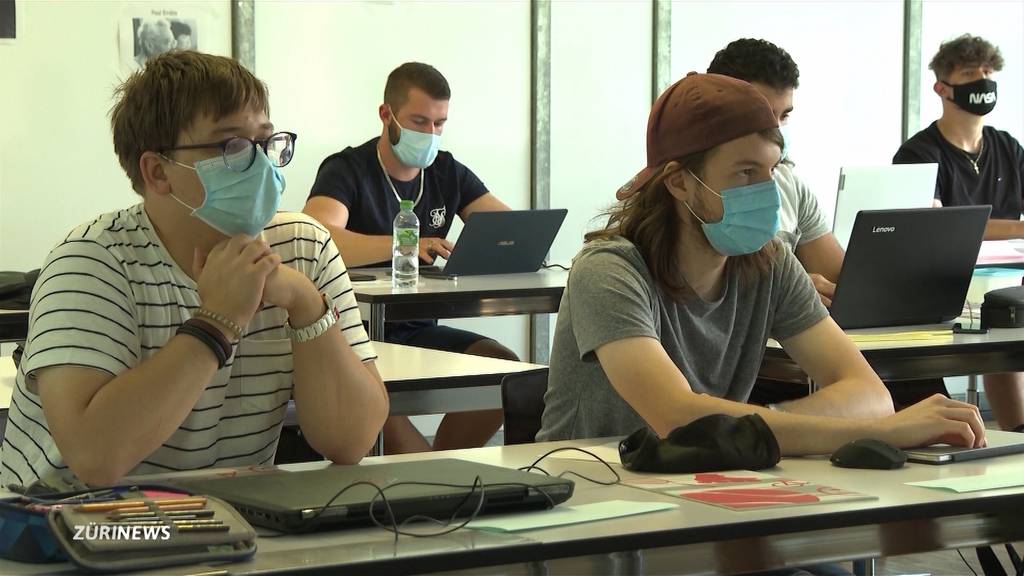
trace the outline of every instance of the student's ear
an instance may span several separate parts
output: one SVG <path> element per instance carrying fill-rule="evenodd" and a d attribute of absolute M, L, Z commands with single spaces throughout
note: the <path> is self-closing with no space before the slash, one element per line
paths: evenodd
<path fill-rule="evenodd" d="M 380 120 L 386 125 L 388 123 L 391 116 L 390 110 L 387 104 L 382 103 L 379 107 L 378 111 Z"/>
<path fill-rule="evenodd" d="M 677 201 L 688 202 L 693 192 L 694 181 L 687 171 L 678 163 L 673 161 L 666 164 L 662 172 L 666 174 L 663 181 L 665 186 L 668 191 Z"/>
<path fill-rule="evenodd" d="M 937 80 L 933 86 L 933 91 L 942 98 L 944 99 L 947 97 L 943 93 L 946 87 L 942 82 Z"/>
<path fill-rule="evenodd" d="M 166 166 L 166 162 L 161 156 L 156 153 L 151 151 L 147 151 L 142 154 L 139 160 L 139 166 L 144 185 L 146 190 L 159 195 L 164 195 L 169 194 L 172 190 L 170 183 L 167 177 Z"/>

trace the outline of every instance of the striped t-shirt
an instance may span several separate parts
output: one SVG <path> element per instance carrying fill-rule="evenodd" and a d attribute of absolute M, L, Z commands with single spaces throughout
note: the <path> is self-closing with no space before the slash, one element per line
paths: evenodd
<path fill-rule="evenodd" d="M 66 365 L 89 366 L 117 376 L 157 353 L 201 304 L 196 284 L 175 263 L 158 238 L 142 204 L 102 216 L 73 230 L 49 255 L 33 291 L 27 344 L 17 375 L 2 447 L 0 482 L 27 485 L 38 478 L 55 474 L 72 477 L 50 434 L 37 393 L 34 372 L 47 367 Z M 267 305 L 255 314 L 229 363 L 216 374 L 187 418 L 165 443 L 131 471 L 132 475 L 225 466 L 239 466 L 270 463 L 274 456 L 287 405 L 292 396 L 293 349 L 283 327 L 288 315 L 283 309 Z M 344 263 L 327 230 L 306 215 L 279 212 L 260 236 L 282 257 L 282 263 L 306 274 L 320 291 L 328 294 L 342 313 L 338 325 L 360 360 L 367 362 L 377 358 L 364 330 Z"/>

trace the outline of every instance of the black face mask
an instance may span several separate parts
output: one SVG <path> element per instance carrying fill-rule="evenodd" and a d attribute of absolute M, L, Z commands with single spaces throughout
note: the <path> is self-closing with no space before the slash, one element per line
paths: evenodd
<path fill-rule="evenodd" d="M 993 80 L 983 78 L 973 82 L 957 85 L 941 82 L 953 89 L 953 96 L 952 101 L 965 111 L 978 116 L 984 116 L 994 109 L 997 99 L 997 83 Z"/>

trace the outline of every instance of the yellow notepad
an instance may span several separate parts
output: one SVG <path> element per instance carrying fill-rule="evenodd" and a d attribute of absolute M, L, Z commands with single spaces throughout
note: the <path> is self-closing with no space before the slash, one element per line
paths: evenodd
<path fill-rule="evenodd" d="M 854 343 L 871 343 L 901 341 L 945 341 L 953 339 L 953 333 L 949 330 L 942 330 L 940 331 L 915 331 L 886 333 L 864 334 L 852 334 L 848 336 Z"/>

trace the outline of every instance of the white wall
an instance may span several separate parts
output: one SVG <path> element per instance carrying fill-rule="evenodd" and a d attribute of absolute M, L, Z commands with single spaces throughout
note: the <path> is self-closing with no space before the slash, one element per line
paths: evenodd
<path fill-rule="evenodd" d="M 146 14 L 155 4 L 108 1 L 55 2 L 36 0 L 17 3 L 18 37 L 14 43 L 0 45 L 0 127 L 0 235 L 0 269 L 22 270 L 39 267 L 50 249 L 73 227 L 100 214 L 140 202 L 115 157 L 107 113 L 112 105 L 111 92 L 123 77 L 119 62 L 118 25 L 123 16 Z M 205 17 L 204 51 L 230 56 L 230 4 L 226 2 L 160 2 L 159 7 L 187 11 Z"/>
<path fill-rule="evenodd" d="M 1021 33 L 1024 22 L 1024 1 L 990 1 L 972 0 L 968 1 L 925 1 L 922 8 L 921 89 L 920 128 L 924 128 L 942 114 L 941 101 L 932 89 L 936 79 L 928 64 L 938 50 L 941 43 L 966 33 L 981 36 L 999 47 L 1005 60 L 1004 69 L 993 77 L 998 83 L 999 98 L 995 110 L 985 117 L 986 124 L 1008 131 L 1017 139 L 1024 138 L 1024 51 L 1024 37 Z"/>
<path fill-rule="evenodd" d="M 800 88 L 795 91 L 794 110 L 789 123 L 796 171 L 816 194 L 827 219 L 831 223 L 840 167 L 844 165 L 867 165 L 888 164 L 901 143 L 902 53 L 903 2 L 892 0 L 871 2 L 851 1 L 686 1 L 672 2 L 672 70 L 675 79 L 692 70 L 705 72 L 715 53 L 734 39 L 747 37 L 767 39 L 789 52 L 800 69 Z"/>
<path fill-rule="evenodd" d="M 551 251 L 551 261 L 566 263 L 581 249 L 584 231 L 604 226 L 605 217 L 594 219 L 614 203 L 616 190 L 646 165 L 646 125 L 652 101 L 652 2 L 625 0 L 604 2 L 552 2 L 551 11 L 551 206 L 568 208 L 569 212 Z"/>

